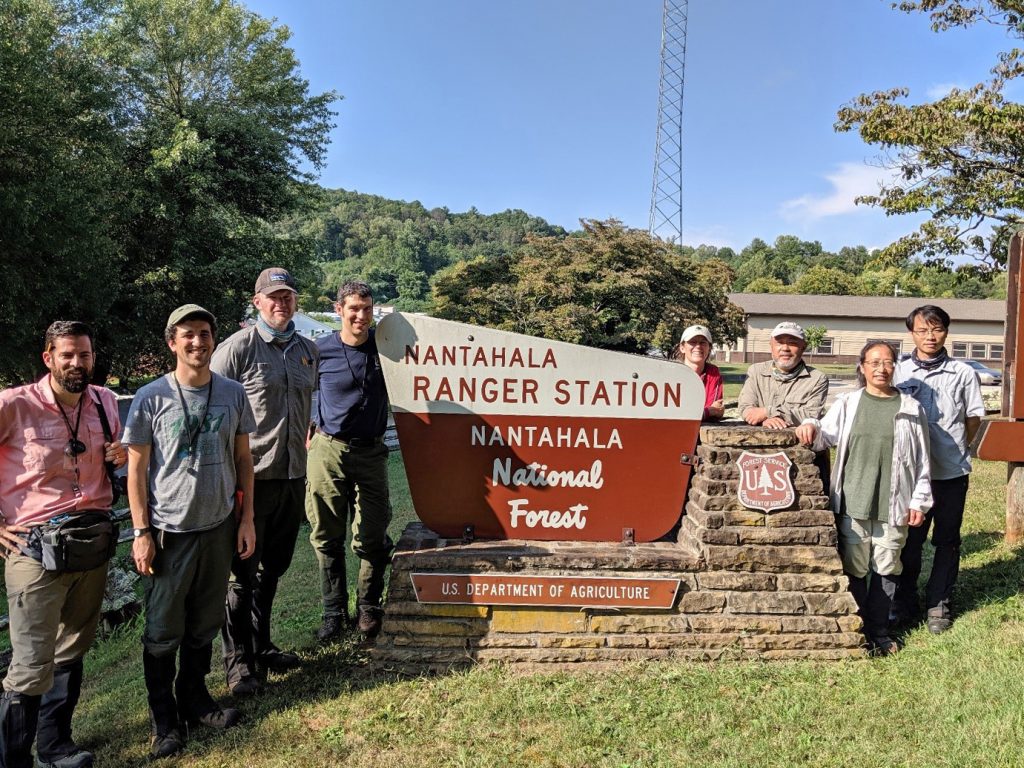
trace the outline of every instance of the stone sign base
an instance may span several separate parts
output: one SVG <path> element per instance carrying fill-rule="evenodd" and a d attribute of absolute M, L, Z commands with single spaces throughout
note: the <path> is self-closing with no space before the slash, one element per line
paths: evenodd
<path fill-rule="evenodd" d="M 702 428 L 697 468 L 677 540 L 644 544 L 516 541 L 463 541 L 444 539 L 417 522 L 407 527 L 394 556 L 383 630 L 370 654 L 381 667 L 404 672 L 439 671 L 489 661 L 518 664 L 587 664 L 652 659 L 836 659 L 864 656 L 861 624 L 835 549 L 836 531 L 811 452 L 797 445 L 792 432 L 722 426 Z M 418 602 L 411 575 L 429 573 L 529 577 L 679 579 L 679 588 L 671 609 L 568 607 Z M 743 450 L 754 453 L 785 452 L 791 461 L 796 499 L 787 510 L 766 512 L 747 509 L 737 502 L 738 456 Z"/>

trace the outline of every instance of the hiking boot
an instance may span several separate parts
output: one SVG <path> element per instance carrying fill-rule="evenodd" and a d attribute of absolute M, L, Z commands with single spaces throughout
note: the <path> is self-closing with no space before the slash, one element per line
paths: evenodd
<path fill-rule="evenodd" d="M 900 649 L 899 643 L 894 639 L 887 635 L 883 635 L 871 638 L 870 642 L 869 651 L 870 655 L 876 657 L 884 657 L 896 654 Z"/>
<path fill-rule="evenodd" d="M 186 717 L 186 721 L 190 724 L 198 723 L 210 728 L 221 730 L 225 730 L 235 726 L 240 722 L 241 716 L 239 710 L 232 708 L 222 708 L 218 707 L 201 713 L 191 714 Z"/>
<path fill-rule="evenodd" d="M 177 728 L 173 728 L 164 733 L 154 733 L 151 743 L 150 756 L 156 759 L 167 757 L 182 751 L 185 747 L 185 741 L 180 732 Z"/>
<path fill-rule="evenodd" d="M 298 655 L 292 652 L 282 650 L 273 645 L 269 649 L 257 655 L 257 665 L 268 671 L 275 672 L 284 672 L 298 667 L 302 664 Z"/>
<path fill-rule="evenodd" d="M 254 696 L 262 692 L 262 685 L 259 679 L 247 674 L 228 686 L 231 694 L 237 697 L 249 697 Z"/>
<path fill-rule="evenodd" d="M 368 639 L 373 639 L 381 632 L 383 612 L 381 608 L 373 606 L 359 606 L 356 629 Z"/>
<path fill-rule="evenodd" d="M 81 748 L 77 748 L 72 752 L 67 754 L 59 758 L 51 760 L 45 760 L 37 757 L 37 764 L 38 768 L 91 768 L 94 764 L 94 754 Z"/>
<path fill-rule="evenodd" d="M 952 625 L 952 617 L 943 609 L 939 608 L 937 609 L 929 609 L 927 619 L 927 628 L 930 633 L 935 634 L 941 634 L 949 629 Z"/>
<path fill-rule="evenodd" d="M 321 643 L 327 643 L 335 641 L 341 638 L 344 632 L 344 617 L 336 615 L 328 615 L 323 617 L 322 624 L 316 634 L 317 640 Z"/>

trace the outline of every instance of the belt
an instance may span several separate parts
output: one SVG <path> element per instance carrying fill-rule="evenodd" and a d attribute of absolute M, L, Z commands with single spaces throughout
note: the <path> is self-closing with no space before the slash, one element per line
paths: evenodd
<path fill-rule="evenodd" d="M 328 439 L 348 446 L 354 448 L 368 448 L 380 446 L 384 444 L 384 437 L 366 438 L 359 438 L 355 437 L 349 438 L 345 438 L 328 433 L 318 427 L 314 430 L 319 434 Z"/>

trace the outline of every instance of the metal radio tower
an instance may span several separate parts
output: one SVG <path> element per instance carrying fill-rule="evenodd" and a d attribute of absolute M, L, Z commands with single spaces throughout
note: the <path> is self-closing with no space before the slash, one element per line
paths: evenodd
<path fill-rule="evenodd" d="M 649 224 L 649 234 L 677 244 L 681 242 L 682 228 L 682 127 L 688 0 L 663 0 L 663 26 L 661 48 L 659 104 L 656 151 Z"/>

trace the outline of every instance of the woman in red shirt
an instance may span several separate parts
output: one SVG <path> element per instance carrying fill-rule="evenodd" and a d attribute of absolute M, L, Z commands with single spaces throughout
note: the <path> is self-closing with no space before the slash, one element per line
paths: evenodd
<path fill-rule="evenodd" d="M 692 369 L 700 378 L 705 388 L 705 405 L 702 420 L 712 421 L 721 419 L 724 413 L 722 376 L 718 367 L 707 362 L 711 354 L 712 337 L 708 328 L 701 325 L 691 325 L 684 330 L 681 340 L 673 356 Z"/>

